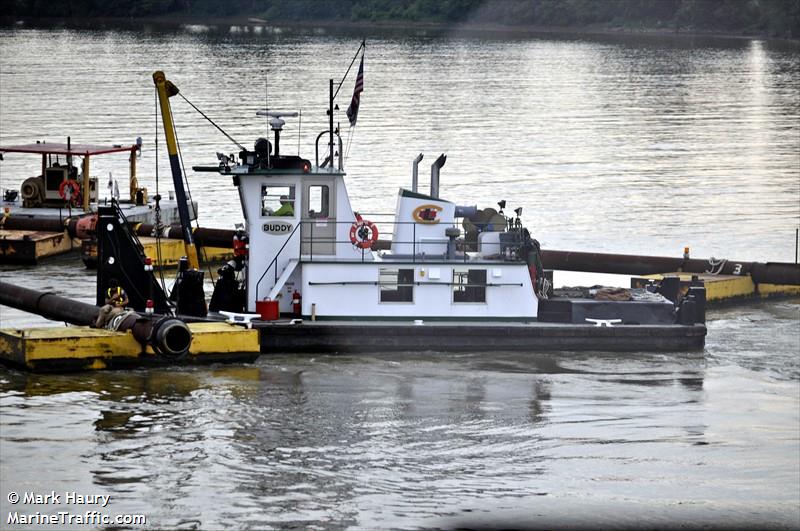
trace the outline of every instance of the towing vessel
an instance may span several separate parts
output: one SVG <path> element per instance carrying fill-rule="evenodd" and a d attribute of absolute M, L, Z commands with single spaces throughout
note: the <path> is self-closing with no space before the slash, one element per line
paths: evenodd
<path fill-rule="evenodd" d="M 550 290 L 542 268 L 538 242 L 523 225 L 521 208 L 508 217 L 501 201 L 498 209 L 461 205 L 439 195 L 439 176 L 447 158 L 443 154 L 432 163 L 430 190 L 420 190 L 417 167 L 423 155 L 414 160 L 411 187 L 399 189 L 393 219 L 371 221 L 358 214 L 348 193 L 341 136 L 333 121 L 334 81 L 329 82 L 328 128 L 316 134 L 314 159 L 282 153 L 280 140 L 286 121 L 299 115 L 293 111 L 264 110 L 256 114 L 268 120 L 274 138 L 256 138 L 253 147 L 230 155 L 217 153 L 218 164 L 193 167 L 196 172 L 214 172 L 230 180 L 238 192 L 245 221 L 236 258 L 222 268 L 208 309 L 212 315 L 221 311 L 246 316 L 261 333 L 261 352 L 289 351 L 422 350 L 700 350 L 705 345 L 705 289 L 699 280 L 683 296 L 678 293 L 676 282 L 668 281 L 615 295 L 604 290 L 590 298 L 549 298 Z M 179 91 L 161 72 L 155 73 L 168 147 L 172 128 L 168 98 Z M 103 259 L 98 270 L 99 281 L 119 273 Z M 392 235 L 390 241 L 379 244 L 380 234 Z M 202 311 L 203 303 L 183 300 Z M 105 227 L 98 222 L 99 239 Z M 191 257 L 184 268 L 192 270 Z"/>

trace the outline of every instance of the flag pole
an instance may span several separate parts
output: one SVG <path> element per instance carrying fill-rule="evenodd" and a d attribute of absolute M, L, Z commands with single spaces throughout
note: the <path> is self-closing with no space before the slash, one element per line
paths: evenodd
<path fill-rule="evenodd" d="M 334 139 L 333 116 L 334 101 L 335 95 L 333 89 L 334 80 L 330 77 L 329 84 L 329 108 L 328 112 L 329 116 L 329 146 L 330 160 L 331 168 L 333 168 L 335 163 L 334 158 Z"/>
<path fill-rule="evenodd" d="M 333 94 L 333 98 L 335 99 L 345 80 L 357 58 L 359 53 L 365 48 L 366 43 L 365 39 L 363 39 L 353 58 L 337 88 L 335 93 Z"/>

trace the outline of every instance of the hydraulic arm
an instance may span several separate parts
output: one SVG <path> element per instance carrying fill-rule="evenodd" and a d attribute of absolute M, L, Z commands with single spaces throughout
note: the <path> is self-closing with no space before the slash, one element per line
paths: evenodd
<path fill-rule="evenodd" d="M 162 71 L 156 71 L 152 76 L 157 89 L 170 163 L 176 197 L 188 264 L 191 269 L 199 269 L 199 261 L 192 233 L 191 222 L 188 209 L 187 196 L 184 186 L 176 139 L 169 98 L 179 93 L 179 89 L 167 79 Z"/>

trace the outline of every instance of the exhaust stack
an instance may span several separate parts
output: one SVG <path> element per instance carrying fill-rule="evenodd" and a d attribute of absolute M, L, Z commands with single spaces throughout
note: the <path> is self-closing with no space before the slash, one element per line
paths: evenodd
<path fill-rule="evenodd" d="M 413 160 L 412 173 L 412 191 L 416 193 L 418 190 L 418 167 L 419 163 L 424 157 L 423 153 L 421 153 Z"/>
<path fill-rule="evenodd" d="M 440 170 L 444 165 L 446 161 L 446 154 L 441 154 L 431 166 L 431 178 L 430 193 L 431 197 L 438 199 L 439 195 L 439 174 Z"/>

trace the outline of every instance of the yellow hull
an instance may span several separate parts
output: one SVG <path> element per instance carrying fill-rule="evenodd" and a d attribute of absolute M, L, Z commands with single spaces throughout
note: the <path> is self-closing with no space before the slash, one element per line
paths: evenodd
<path fill-rule="evenodd" d="M 699 274 L 698 277 L 705 282 L 706 298 L 709 303 L 723 303 L 751 299 L 755 300 L 776 297 L 787 297 L 800 296 L 800 286 L 795 285 L 761 284 L 755 284 L 750 276 L 717 275 L 705 274 Z M 643 287 L 650 280 L 660 280 L 667 276 L 680 276 L 682 290 L 685 290 L 693 275 L 689 273 L 671 273 L 667 274 L 651 275 L 633 278 L 631 282 L 632 287 Z"/>
<path fill-rule="evenodd" d="M 189 354 L 174 360 L 158 357 L 149 347 L 145 349 L 133 337 L 130 332 L 120 332 L 82 327 L 15 329 L 0 330 L 0 361 L 35 371 L 90 370 L 164 363 L 174 363 L 187 364 L 209 362 L 219 362 L 252 361 L 259 355 L 260 348 L 258 331 L 224 323 L 189 323 L 193 338 Z"/>

